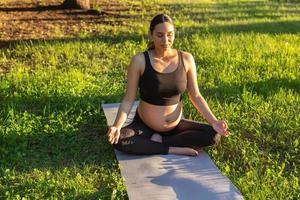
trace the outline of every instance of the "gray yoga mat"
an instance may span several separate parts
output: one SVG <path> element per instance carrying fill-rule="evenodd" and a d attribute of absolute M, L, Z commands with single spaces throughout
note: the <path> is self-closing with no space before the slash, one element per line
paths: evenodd
<path fill-rule="evenodd" d="M 232 200 L 243 199 L 242 195 L 227 177 L 223 176 L 207 154 L 203 151 L 199 156 L 195 157 L 172 155 L 161 155 L 141 156 L 125 154 L 115 149 L 115 153 L 118 160 L 122 176 L 125 180 L 125 184 L 127 191 L 130 200 L 143 200 L 147 199 L 156 200 L 171 200 L 175 199 L 184 200 Z M 106 116 L 108 125 L 112 125 L 114 121 L 120 104 L 118 102 L 113 104 L 102 104 L 102 107 Z M 124 126 L 131 122 L 137 106 L 139 102 L 136 101 L 128 118 Z"/>

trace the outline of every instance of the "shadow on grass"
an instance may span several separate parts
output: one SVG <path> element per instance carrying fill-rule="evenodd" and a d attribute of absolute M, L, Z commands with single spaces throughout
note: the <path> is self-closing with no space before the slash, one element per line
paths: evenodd
<path fill-rule="evenodd" d="M 251 20 L 264 18 L 273 19 L 277 19 L 281 17 L 293 15 L 300 15 L 300 9 L 297 7 L 298 3 L 276 2 L 270 2 L 254 1 L 249 2 L 233 2 L 213 4 L 211 3 L 191 3 L 169 4 L 161 4 L 171 12 L 180 14 L 180 15 L 195 21 L 202 21 L 219 20 L 223 21 L 230 20 Z"/>
<path fill-rule="evenodd" d="M 206 22 L 208 23 L 212 21 L 232 21 L 241 20 L 247 23 L 231 25 L 223 25 L 217 26 L 211 25 L 207 27 L 194 26 L 194 27 L 180 27 L 179 30 L 182 28 L 182 34 L 187 36 L 194 33 L 208 32 L 212 34 L 215 33 L 232 33 L 249 32 L 275 34 L 296 34 L 300 32 L 300 21 L 295 19 L 283 20 L 282 17 L 296 16 L 300 17 L 300 10 L 296 3 L 279 3 L 255 1 L 253 2 L 236 2 L 212 4 L 203 3 L 197 4 L 198 3 L 192 4 L 187 3 L 179 4 L 163 4 L 171 11 L 175 11 L 181 15 L 185 19 L 189 19 L 196 22 Z M 255 22 L 255 21 L 267 18 L 268 22 Z"/>
<path fill-rule="evenodd" d="M 218 101 L 223 102 L 230 100 L 236 100 L 236 97 L 240 97 L 242 95 L 244 87 L 245 88 L 251 91 L 256 94 L 263 97 L 263 98 L 267 98 L 268 96 L 276 94 L 280 89 L 286 90 L 290 90 L 296 93 L 300 93 L 300 78 L 292 80 L 284 78 L 280 79 L 272 78 L 270 79 L 261 81 L 253 82 L 247 82 L 243 84 L 222 84 L 218 87 L 217 88 L 213 88 L 203 89 L 203 93 L 205 97 L 206 96 L 219 99 L 218 100 Z"/>
<path fill-rule="evenodd" d="M 106 141 L 105 133 L 106 123 L 105 117 L 100 105 L 102 100 L 110 103 L 120 101 L 119 94 L 111 97 L 103 96 L 90 98 L 86 97 L 53 97 L 36 98 L 30 97 L 22 98 L 6 99 L 1 102 L 4 109 L 0 113 L 5 113 L 4 120 L 9 119 L 5 112 L 8 111 L 7 106 L 13 106 L 16 113 L 24 113 L 25 111 L 34 115 L 42 116 L 43 121 L 29 134 L 22 134 L 22 130 L 14 129 L 11 133 L 7 127 L 8 134 L 4 134 L 0 136 L 0 158 L 1 162 L 0 167 L 0 175 L 2 177 L 6 169 L 15 169 L 17 173 L 30 172 L 35 168 L 40 169 L 60 170 L 66 167 L 76 167 L 80 168 L 87 164 L 95 164 L 109 170 L 113 164 L 113 149 Z M 216 98 L 221 102 L 235 98 L 242 95 L 243 89 L 245 87 L 266 98 L 275 93 L 281 89 L 290 90 L 300 94 L 300 79 L 291 80 L 285 79 L 271 79 L 257 82 L 248 82 L 243 85 L 237 84 L 223 84 L 216 88 L 203 90 L 204 96 Z M 291 33 L 295 34 L 300 32 L 300 21 L 289 21 L 287 22 L 268 22 L 229 26 L 217 26 L 208 28 L 213 33 L 232 33 L 249 32 L 279 34 L 286 33 Z M 0 41 L 0 47 L 10 48 L 19 43 L 34 45 L 45 42 L 52 44 L 59 43 L 104 41 L 110 44 L 116 44 L 128 40 L 140 41 L 144 37 L 137 34 L 129 34 L 124 33 L 116 35 L 101 35 L 93 37 L 83 38 L 73 38 L 40 40 L 14 41 Z M 74 129 L 70 128 L 57 127 L 52 131 L 46 132 L 44 129 L 47 124 L 51 114 L 59 112 L 66 112 L 69 117 L 79 116 L 82 110 L 92 110 L 91 114 L 84 114 L 82 119 L 79 121 Z M 202 32 L 207 29 L 196 27 L 192 27 L 185 30 L 185 34 L 189 35 L 195 33 Z M 93 198 L 103 193 L 95 193 L 90 196 L 85 196 L 81 198 Z M 20 185 L 20 188 L 26 189 L 26 185 Z M 13 180 L 6 185 L 13 184 Z M 245 8 L 250 5 L 245 4 Z M 112 190 L 112 188 L 107 188 L 107 190 Z"/>
<path fill-rule="evenodd" d="M 112 96 L 82 97 L 49 97 L 37 98 L 33 97 L 15 98 L 7 98 L 2 101 L 0 116 L 0 120 L 3 121 L 4 134 L 0 134 L 0 174 L 3 178 L 7 169 L 14 170 L 18 178 L 20 174 L 28 174 L 33 177 L 32 172 L 36 169 L 43 171 L 49 170 L 55 174 L 58 171 L 62 171 L 66 168 L 70 168 L 71 173 L 76 169 L 83 170 L 87 165 L 95 166 L 95 170 L 103 169 L 108 171 L 114 171 L 117 165 L 112 146 L 108 143 L 105 135 L 106 129 L 106 120 L 100 104 L 104 102 L 116 102 L 120 100 L 120 94 L 116 94 Z M 17 181 L 9 178 L 4 182 L 0 181 L 3 186 L 0 190 L 0 196 L 6 192 L 2 188 L 10 188 L 22 194 L 31 194 L 25 192 L 29 189 L 34 189 L 38 184 L 47 185 L 47 181 L 39 180 L 39 183 L 32 183 L 36 179 L 32 177 L 14 184 Z M 87 199 L 112 195 L 114 188 L 100 186 L 115 182 L 112 180 L 105 180 L 101 173 L 100 177 L 95 177 L 96 181 L 100 179 L 97 193 L 82 195 L 79 199 Z M 68 187 L 59 189 L 58 184 L 55 191 L 63 192 L 68 196 L 79 198 L 78 192 Z M 54 194 L 44 194 L 48 198 Z M 53 187 L 44 186 L 51 191 Z M 29 131 L 23 130 L 29 128 Z M 93 175 L 93 168 L 91 172 Z"/>
<path fill-rule="evenodd" d="M 222 20 L 226 21 L 231 20 L 252 20 L 264 18 L 273 20 L 269 22 L 249 22 L 246 24 L 212 26 L 204 27 L 200 26 L 188 27 L 178 27 L 178 31 L 182 31 L 182 35 L 188 36 L 192 34 L 207 32 L 212 34 L 227 33 L 239 33 L 248 32 L 274 34 L 296 34 L 300 32 L 300 20 L 288 21 L 280 20 L 281 17 L 293 15 L 294 16 L 300 16 L 300 10 L 295 3 L 280 3 L 255 1 L 253 2 L 225 3 L 212 4 L 202 3 L 184 4 L 186 3 L 178 4 L 162 4 L 161 6 L 170 11 L 176 10 L 176 12 L 185 17 L 195 21 Z M 18 40 L 0 41 L 0 48 L 11 48 L 16 44 L 23 43 L 34 44 L 42 42 L 54 43 L 58 42 L 61 43 L 65 42 L 65 43 L 78 41 L 81 42 L 90 42 L 100 40 L 111 44 L 115 44 L 123 41 L 130 40 L 138 41 L 146 38 L 147 33 L 143 36 L 137 34 L 124 32 L 119 34 L 110 34 L 110 33 L 103 35 L 89 36 L 85 38 L 61 38 Z M 119 19 L 114 19 L 113 23 L 116 25 L 131 18 L 130 16 L 124 16 L 120 17 L 116 17 Z M 110 24 L 112 22 L 102 20 L 101 23 L 106 23 Z M 225 13 L 231 14 L 228 16 L 221 16 Z M 277 9 L 284 5 L 284 9 L 280 10 Z M 34 10 L 38 8 L 25 8 L 25 10 L 32 9 Z M 11 8 L 3 8 L 2 10 L 8 9 L 9 12 Z M 59 9 L 55 5 L 52 9 Z M 196 12 L 195 9 L 204 9 Z"/>
<path fill-rule="evenodd" d="M 240 25 L 231 25 L 215 26 L 211 26 L 207 28 L 199 27 L 192 27 L 186 28 L 182 31 L 182 35 L 188 35 L 200 33 L 220 34 L 221 33 L 229 34 L 236 33 L 253 33 L 274 34 L 296 34 L 300 33 L 300 21 L 281 21 L 277 22 L 272 22 L 252 23 Z"/>
<path fill-rule="evenodd" d="M 84 43 L 102 41 L 100 42 L 105 42 L 109 44 L 116 44 L 129 40 L 136 41 L 140 41 L 146 38 L 146 36 L 142 36 L 137 34 L 132 33 L 130 34 L 126 33 L 122 33 L 117 35 L 112 34 L 100 35 L 91 37 L 79 38 L 81 37 L 75 38 L 60 38 L 54 39 L 56 38 L 46 39 L 37 39 L 19 40 L 1 41 L 0 39 L 0 48 L 13 48 L 17 45 L 38 45 L 44 43 L 52 44 L 63 43 L 68 43 L 79 42 Z"/>
<path fill-rule="evenodd" d="M 216 34 L 225 33 L 229 34 L 236 33 L 245 33 L 250 32 L 254 33 L 277 34 L 296 34 L 300 33 L 300 21 L 283 21 L 279 22 L 273 22 L 253 23 L 241 25 L 216 26 L 206 27 L 208 28 L 200 27 L 187 27 L 189 28 L 181 27 L 177 29 L 180 33 L 180 37 L 188 37 L 193 34 L 199 34 L 203 33 Z M 109 44 L 117 44 L 126 41 L 138 41 L 147 40 L 146 34 L 144 35 L 140 35 L 132 33 L 129 34 L 125 33 L 114 35 L 100 35 L 91 37 L 79 38 L 40 39 L 17 40 L 3 41 L 0 40 L 0 48 L 13 48 L 17 45 L 38 45 L 42 43 L 54 44 L 58 43 L 62 43 L 83 42 L 81 43 L 90 42 L 95 42 L 99 41 L 108 43 Z"/>
<path fill-rule="evenodd" d="M 4 7 L 0 8 L 0 12 L 37 12 L 52 11 L 63 10 L 67 9 L 67 8 L 61 5 L 47 5 L 49 6 L 44 6 L 28 7 Z"/>
<path fill-rule="evenodd" d="M 256 23 L 252 23 L 241 25 L 215 26 L 211 26 L 207 28 L 201 27 L 189 27 L 187 28 L 181 27 L 177 29 L 180 33 L 180 37 L 188 37 L 193 34 L 199 34 L 203 33 L 216 34 L 225 33 L 229 34 L 234 33 L 244 33 L 251 32 L 255 33 L 276 34 L 296 34 L 300 33 L 300 21 L 283 21 L 279 22 L 270 22 Z M 17 40 L 3 41 L 0 40 L 0 48 L 14 48 L 17 44 L 30 45 L 37 45 L 43 43 L 54 44 L 58 43 L 62 43 L 83 42 L 81 43 L 90 42 L 95 42 L 99 41 L 108 43 L 109 44 L 117 44 L 126 41 L 138 41 L 147 40 L 146 34 L 142 35 L 131 33 L 129 34 L 125 33 L 121 33 L 116 35 L 100 35 L 91 37 L 79 38 L 40 39 Z"/>

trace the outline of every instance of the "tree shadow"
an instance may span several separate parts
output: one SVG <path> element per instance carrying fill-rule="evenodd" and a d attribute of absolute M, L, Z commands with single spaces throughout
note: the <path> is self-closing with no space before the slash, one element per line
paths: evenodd
<path fill-rule="evenodd" d="M 270 78 L 270 79 L 253 82 L 251 81 L 239 84 L 232 84 L 220 83 L 218 87 L 214 88 L 204 88 L 202 89 L 202 93 L 206 96 L 213 98 L 215 98 L 219 101 L 224 103 L 226 101 L 236 101 L 238 96 L 239 98 L 242 94 L 244 89 L 251 91 L 255 94 L 259 95 L 265 99 L 272 95 L 276 94 L 279 90 L 283 89 L 284 90 L 291 90 L 291 91 L 296 93 L 300 93 L 300 78 L 294 79 L 281 78 L 281 79 L 274 78 Z"/>
<path fill-rule="evenodd" d="M 167 165 L 173 166 L 173 169 L 168 169 L 167 172 L 160 176 L 155 177 L 151 177 L 151 182 L 158 185 L 167 187 L 171 187 L 174 191 L 176 195 L 176 199 L 183 200 L 185 199 L 196 200 L 201 196 L 201 199 L 242 199 L 240 192 L 229 182 L 231 181 L 226 182 L 226 178 L 224 178 L 217 173 L 221 173 L 215 169 L 209 168 L 204 168 L 198 163 L 200 170 L 197 171 L 193 169 L 191 170 L 186 166 L 181 164 L 183 169 L 176 168 L 178 161 L 168 161 L 169 162 Z M 183 175 L 182 171 L 188 171 L 184 173 L 190 177 L 181 175 L 176 171 L 180 171 Z M 191 178 L 191 174 L 192 176 L 197 178 Z M 226 188 L 224 191 L 224 187 Z"/>
<path fill-rule="evenodd" d="M 253 33 L 274 34 L 296 34 L 300 33 L 300 21 L 280 21 L 278 22 L 272 22 L 250 23 L 242 25 L 227 25 L 211 26 L 206 28 L 202 27 L 197 27 L 197 26 L 185 28 L 181 31 L 181 34 L 184 35 L 199 34 L 204 33 L 219 34 L 223 33 L 227 34 L 242 33 Z"/>
<path fill-rule="evenodd" d="M 0 6 L 0 12 L 7 12 L 5 13 L 14 12 L 36 12 L 36 13 L 56 11 L 69 11 L 65 13 L 68 15 L 92 15 L 96 16 L 107 15 L 113 15 L 112 13 L 104 12 L 106 11 L 101 11 L 101 12 L 95 9 L 90 9 L 86 10 L 80 9 L 69 8 L 61 4 L 62 5 L 49 5 L 45 6 L 27 7 L 9 7 L 1 8 Z M 30 20 L 34 20 L 32 19 L 27 19 Z M 9 19 L 12 20 L 14 19 Z"/>
<path fill-rule="evenodd" d="M 230 181 L 228 178 L 224 177 L 207 154 L 203 152 L 197 157 L 193 157 L 178 155 L 154 155 L 150 156 L 140 155 L 135 155 L 127 154 L 122 152 L 116 151 L 117 157 L 121 164 L 121 168 L 128 185 L 127 185 L 130 195 L 136 196 L 135 195 L 137 189 L 133 179 L 139 180 L 141 187 L 140 193 L 149 198 L 154 197 L 166 199 L 199 199 L 199 197 L 206 199 L 241 199 L 241 194 Z M 159 188 L 160 190 L 151 191 L 154 189 Z"/>
<path fill-rule="evenodd" d="M 50 5 L 42 6 L 30 5 L 30 7 L 24 3 L 11 3 L 11 5 L 0 5 L 0 22 L 2 22 L 2 26 L 0 26 L 1 38 L 3 38 L 4 42 L 14 42 L 16 38 L 20 38 L 19 40 L 38 38 L 42 40 L 45 38 L 57 39 L 55 37 L 63 38 L 67 35 L 70 37 L 77 37 L 80 35 L 88 35 L 91 37 L 97 34 L 102 34 L 102 25 L 107 25 L 113 28 L 120 26 L 132 27 L 132 21 L 137 19 L 136 18 L 135 14 L 128 14 L 131 12 L 140 12 L 143 8 L 139 5 L 134 5 L 110 2 L 105 3 L 101 1 L 102 2 L 95 2 L 91 4 L 95 9 L 84 10 L 78 9 L 66 9 L 60 5 Z M 42 2 L 38 2 L 39 5 Z"/>
<path fill-rule="evenodd" d="M 38 98 L 29 96 L 25 97 L 18 97 L 2 99 L 1 112 L 5 134 L 0 134 L 0 141 L 1 145 L 0 150 L 0 176 L 3 177 L 7 169 L 13 170 L 17 177 L 21 174 L 27 174 L 37 170 L 43 171 L 48 170 L 54 173 L 61 171 L 66 168 L 75 168 L 82 169 L 86 166 L 95 166 L 96 170 L 100 168 L 110 171 L 117 165 L 112 146 L 108 143 L 105 135 L 107 122 L 100 104 L 104 102 L 114 102 L 120 100 L 120 94 L 117 93 L 110 96 L 78 97 L 74 96 L 56 97 L 42 97 Z M 29 188 L 36 187 L 26 180 L 13 187 L 22 193 Z M 104 193 L 112 193 L 113 188 L 99 188 L 98 192 L 91 194 L 91 197 L 104 195 Z M 78 193 L 67 187 L 60 190 L 70 196 L 78 197 Z M 3 188 L 13 185 L 17 181 L 12 179 L 7 178 Z M 0 189 L 1 194 L 7 192 Z M 85 199 L 89 195 L 84 195 Z M 99 177 L 101 180 L 106 178 Z"/>
<path fill-rule="evenodd" d="M 195 21 L 221 20 L 227 21 L 233 19 L 235 20 L 242 19 L 240 20 L 267 18 L 273 20 L 269 22 L 248 22 L 247 24 L 225 25 L 211 25 L 207 27 L 199 26 L 191 26 L 187 27 L 179 25 L 178 29 L 180 36 L 189 36 L 193 34 L 205 33 L 216 34 L 224 33 L 228 34 L 250 32 L 272 34 L 298 34 L 300 31 L 300 20 L 278 21 L 274 21 L 285 15 L 300 15 L 300 10 L 295 9 L 293 3 L 288 4 L 288 3 L 283 4 L 288 9 L 277 11 L 276 10 L 281 4 L 277 3 L 270 3 L 257 1 L 259 2 L 222 3 L 217 5 L 213 4 L 204 3 L 188 4 L 162 4 L 162 7 L 165 7 L 171 11 L 174 10 L 179 10 L 182 15 Z M 126 40 L 132 40 L 146 38 L 146 34 L 142 36 L 135 33 L 122 33 L 115 35 L 110 34 L 102 35 L 93 35 L 83 39 L 73 38 L 30 39 L 26 40 L 5 40 L 0 41 L 0 48 L 5 48 L 20 42 L 36 43 L 40 41 L 55 42 L 92 41 L 97 39 L 112 43 L 117 43 Z M 96 24 L 115 25 L 119 25 L 134 17 L 129 15 L 112 14 L 112 20 L 105 20 L 105 16 L 110 14 L 105 11 L 102 11 L 99 16 L 87 18 L 83 15 L 89 14 L 84 11 L 76 10 L 70 12 L 64 13 L 79 21 L 86 20 L 93 22 Z M 57 10 L 61 9 L 60 6 L 52 5 L 54 6 L 42 6 L 31 8 L 0 8 L 0 12 L 27 11 L 39 12 L 49 10 Z M 62 18 L 49 17 L 51 18 L 31 19 L 17 19 L 23 21 L 53 21 L 66 20 Z M 262 6 L 267 5 L 274 10 L 274 13 L 268 11 L 270 11 Z M 192 11 L 196 8 L 202 9 L 205 11 Z M 222 16 L 223 13 L 230 13 L 230 16 Z M 214 11 L 210 11 L 209 8 L 214 8 Z M 242 14 L 240 13 L 248 15 L 246 16 L 240 15 Z M 276 15 L 277 12 L 281 13 Z"/>
<path fill-rule="evenodd" d="M 45 6 L 29 7 L 10 7 L 0 8 L 0 12 L 35 12 L 52 11 L 62 10 L 67 9 L 61 5 L 47 5 L 49 6 Z"/>
<path fill-rule="evenodd" d="M 79 122 L 74 129 L 64 129 L 62 126 L 50 132 L 45 132 L 44 128 L 50 118 L 50 114 L 53 112 L 52 108 L 55 108 L 55 112 L 66 112 L 71 107 L 76 107 L 73 111 L 72 115 L 76 115 L 91 106 L 95 109 L 101 110 L 100 103 L 104 102 L 113 102 L 120 101 L 120 94 L 116 94 L 112 96 L 82 97 L 46 97 L 34 98 L 36 97 L 8 98 L 2 101 L 3 103 L 1 107 L 6 104 L 13 104 L 15 112 L 22 113 L 27 112 L 33 115 L 42 116 L 46 105 L 49 109 L 45 115 L 45 121 L 30 134 L 24 135 L 17 131 L 9 134 L 0 136 L 0 156 L 1 160 L 0 169 L 0 174 L 2 177 L 5 169 L 14 169 L 20 173 L 25 173 L 34 169 L 44 169 L 59 170 L 69 166 L 76 166 L 81 167 L 86 164 L 96 164 L 105 168 L 110 168 L 112 165 L 113 148 L 107 144 L 104 134 L 106 126 L 106 123 L 103 111 L 97 111 L 97 117 L 87 115 L 83 121 Z M 234 100 L 235 97 L 242 95 L 243 89 L 245 87 L 265 98 L 277 92 L 281 89 L 290 90 L 300 94 L 300 79 L 288 80 L 290 79 L 273 79 L 254 82 L 247 82 L 243 84 L 230 84 L 222 83 L 218 88 L 208 88 L 203 90 L 204 95 L 216 98 L 221 102 L 228 100 Z M 246 32 L 269 33 L 273 34 L 290 33 L 294 34 L 299 33 L 300 27 L 299 21 L 290 21 L 288 22 L 269 22 L 230 26 L 212 26 L 210 29 L 212 33 L 233 33 Z M 102 35 L 85 38 L 77 38 L 22 40 L 0 41 L 0 47 L 7 48 L 11 48 L 18 44 L 23 44 L 36 45 L 46 42 L 52 44 L 58 43 L 89 42 L 102 41 L 111 44 L 116 44 L 128 40 L 141 41 L 144 37 L 137 34 L 132 34 L 122 33 L 116 36 L 112 34 Z M 197 27 L 185 28 L 186 35 L 206 31 L 206 29 Z"/>
<path fill-rule="evenodd" d="M 163 6 L 168 8 L 171 11 L 178 11 L 175 13 L 180 13 L 184 18 L 188 18 L 196 21 L 221 20 L 230 20 L 234 19 L 237 20 L 241 19 L 245 20 L 265 18 L 276 19 L 281 16 L 293 14 L 298 15 L 300 14 L 300 10 L 295 6 L 299 4 L 293 3 L 286 3 L 270 2 L 254 1 L 249 2 L 233 2 L 213 4 L 209 3 L 192 3 L 170 4 L 163 4 Z M 289 9 L 280 10 L 281 5 Z"/>
<path fill-rule="evenodd" d="M 200 3 L 188 4 L 190 3 L 176 4 L 163 4 L 171 11 L 176 10 L 184 19 L 188 19 L 197 22 L 205 22 L 209 23 L 216 20 L 221 21 L 240 20 L 244 21 L 248 20 L 249 22 L 241 24 L 225 25 L 210 25 L 206 27 L 200 26 L 192 26 L 186 27 L 182 26 L 178 28 L 179 32 L 181 29 L 183 35 L 189 35 L 203 32 L 216 33 L 230 33 L 251 32 L 258 33 L 281 34 L 287 33 L 292 34 L 296 34 L 300 32 L 300 21 L 295 19 L 285 20 L 281 19 L 282 17 L 291 16 L 300 16 L 300 8 L 295 7 L 296 3 L 277 3 L 256 1 L 258 2 L 219 3 L 217 4 Z M 265 18 L 273 21 L 265 22 L 254 22 Z M 277 10 L 283 5 L 285 9 Z M 264 7 L 268 5 L 268 9 Z"/>
<path fill-rule="evenodd" d="M 0 40 L 0 48 L 13 48 L 17 45 L 38 45 L 42 43 L 54 44 L 65 43 L 82 42 L 80 43 L 91 42 L 95 42 L 99 41 L 108 43 L 109 44 L 117 44 L 128 40 L 137 41 L 141 41 L 145 39 L 147 37 L 135 33 L 131 33 L 129 34 L 124 32 L 117 35 L 112 34 L 108 33 L 106 34 L 89 37 L 79 38 L 81 37 L 73 38 L 59 38 L 41 39 L 37 39 L 17 40 L 11 40 L 7 41 L 5 40 Z"/>

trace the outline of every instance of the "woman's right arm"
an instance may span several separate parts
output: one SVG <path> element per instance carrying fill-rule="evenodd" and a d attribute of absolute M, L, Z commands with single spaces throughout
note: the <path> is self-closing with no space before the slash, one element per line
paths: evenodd
<path fill-rule="evenodd" d="M 137 90 L 138 88 L 139 78 L 142 72 L 142 68 L 144 65 L 143 63 L 145 62 L 143 58 L 143 54 L 136 54 L 132 59 L 127 70 L 127 82 L 126 91 L 122 101 L 118 110 L 118 112 L 115 120 L 112 126 L 109 127 L 107 133 L 108 139 L 111 144 L 117 144 L 120 134 L 120 130 L 125 122 L 129 114 L 133 104 L 136 97 Z"/>

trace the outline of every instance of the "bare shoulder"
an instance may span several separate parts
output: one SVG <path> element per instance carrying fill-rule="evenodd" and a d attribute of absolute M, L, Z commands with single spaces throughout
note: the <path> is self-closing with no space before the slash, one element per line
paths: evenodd
<path fill-rule="evenodd" d="M 143 53 L 139 53 L 135 55 L 134 55 L 131 60 L 131 65 L 138 67 L 141 67 L 145 65 L 145 59 Z"/>
<path fill-rule="evenodd" d="M 184 61 L 189 61 L 193 60 L 193 55 L 191 53 L 183 51 L 182 52 L 181 50 Z"/>
<path fill-rule="evenodd" d="M 186 70 L 188 71 L 191 67 L 195 65 L 195 63 L 193 55 L 191 53 L 183 51 L 181 51 L 182 53 L 183 61 L 185 65 Z"/>
<path fill-rule="evenodd" d="M 130 64 L 128 68 L 129 71 L 133 71 L 137 72 L 141 75 L 144 71 L 145 67 L 145 59 L 143 53 L 139 53 L 135 55 L 131 58 Z"/>

